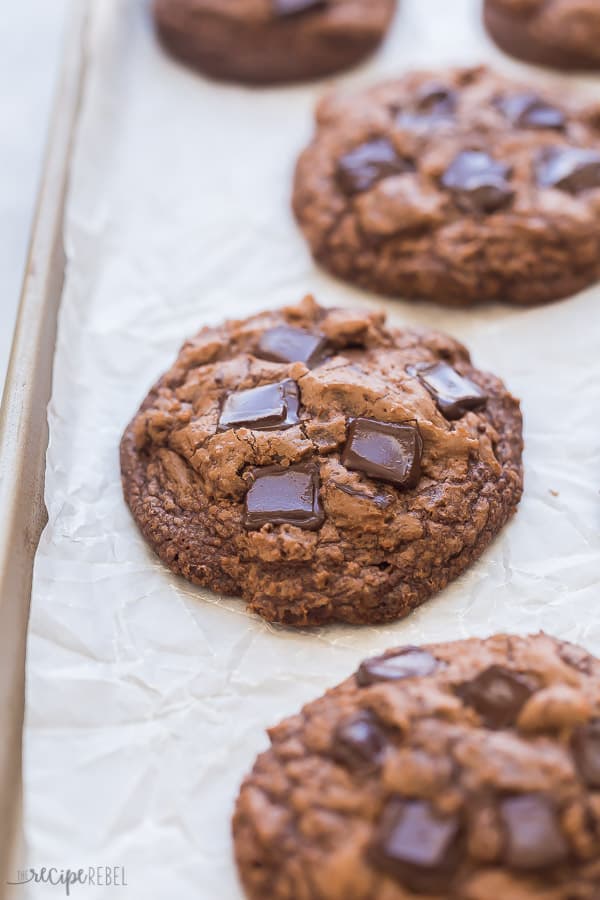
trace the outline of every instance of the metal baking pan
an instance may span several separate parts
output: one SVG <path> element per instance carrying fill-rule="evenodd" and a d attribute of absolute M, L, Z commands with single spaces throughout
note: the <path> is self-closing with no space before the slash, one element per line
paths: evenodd
<path fill-rule="evenodd" d="M 46 450 L 48 441 L 46 409 L 50 397 L 57 319 L 64 277 L 63 215 L 68 182 L 71 150 L 86 70 L 85 34 L 89 0 L 73 0 L 64 48 L 62 68 L 50 132 L 50 136 L 25 272 L 14 339 L 0 413 L 0 609 L 0 734 L 0 900 L 11 896 L 10 881 L 15 879 L 18 850 L 21 844 L 21 757 L 24 704 L 26 638 L 34 558 L 40 536 L 47 517 L 43 498 Z"/>

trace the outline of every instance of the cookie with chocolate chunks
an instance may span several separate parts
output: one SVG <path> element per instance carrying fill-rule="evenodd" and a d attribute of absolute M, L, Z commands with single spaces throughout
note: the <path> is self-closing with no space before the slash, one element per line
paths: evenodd
<path fill-rule="evenodd" d="M 347 900 L 572 900 L 596 900 L 600 892 L 600 662 L 579 648 L 540 634 L 526 638 L 506 635 L 392 650 L 362 664 L 354 675 L 269 731 L 271 748 L 259 756 L 242 785 L 233 820 L 235 854 L 242 883 L 248 900 Z"/>
<path fill-rule="evenodd" d="M 595 282 L 600 276 L 600 107 L 579 107 L 562 96 L 521 84 L 482 68 L 414 72 L 355 94 L 336 93 L 325 97 L 317 108 L 315 137 L 298 159 L 293 194 L 293 210 L 317 261 L 334 274 L 361 287 L 395 297 L 432 300 L 450 306 L 464 307 L 488 300 L 524 305 L 546 302 L 568 296 Z"/>
<path fill-rule="evenodd" d="M 600 5 L 597 0 L 484 0 L 484 21 L 490 35 L 502 50 L 510 55 L 528 62 L 564 70 L 600 70 Z"/>
<path fill-rule="evenodd" d="M 134 517 L 149 544 L 173 572 L 219 593 L 242 596 L 250 609 L 269 620 L 299 626 L 332 622 L 369 623 L 392 621 L 403 616 L 464 571 L 480 555 L 516 509 L 522 491 L 520 406 L 498 378 L 474 368 L 463 345 L 436 332 L 388 327 L 383 313 L 321 307 L 309 296 L 301 304 L 205 328 L 184 345 L 176 361 L 152 389 L 122 437 L 121 456 L 124 493 Z M 361 675 L 367 681 L 385 671 L 392 680 L 408 670 L 424 674 L 430 661 L 416 650 L 399 659 L 372 661 Z"/>
<path fill-rule="evenodd" d="M 396 0 L 153 0 L 154 16 L 157 32 L 165 48 L 177 58 L 214 78 L 256 84 L 277 84 L 323 77 L 356 65 L 375 51 L 387 32 L 396 9 Z"/>

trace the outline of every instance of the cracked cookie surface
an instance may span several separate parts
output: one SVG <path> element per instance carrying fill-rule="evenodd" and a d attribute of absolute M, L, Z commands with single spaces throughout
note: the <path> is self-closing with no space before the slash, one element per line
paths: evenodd
<path fill-rule="evenodd" d="M 595 282 L 600 276 L 600 107 L 577 109 L 563 101 L 497 75 L 484 68 L 414 72 L 353 95 L 335 94 L 325 97 L 318 106 L 316 135 L 297 163 L 293 196 L 293 210 L 317 261 L 334 274 L 364 288 L 392 296 L 427 299 L 453 306 L 467 306 L 487 300 L 530 305 L 565 297 Z"/>
<path fill-rule="evenodd" d="M 251 610 L 269 620 L 299 626 L 331 622 L 368 623 L 391 621 L 405 615 L 441 588 L 476 560 L 516 509 L 522 490 L 520 406 L 498 378 L 473 368 L 467 350 L 455 340 L 437 332 L 387 327 L 384 313 L 321 307 L 308 297 L 298 305 L 207 328 L 185 344 L 173 366 L 152 389 L 122 437 L 121 458 L 124 494 L 136 521 L 152 548 L 175 573 L 218 592 L 243 596 Z"/>
<path fill-rule="evenodd" d="M 422 647 L 400 648 L 363 662 L 356 674 L 269 731 L 271 748 L 261 755 L 240 789 L 233 822 L 235 853 L 242 883 L 250 900 L 493 900 L 596 900 L 600 894 L 600 662 L 580 648 L 541 634 L 529 637 L 497 636 Z"/>
<path fill-rule="evenodd" d="M 529 62 L 556 68 L 570 70 L 600 69 L 600 6 L 596 0 L 485 0 L 484 11 L 485 24 L 491 36 L 505 52 Z"/>
<path fill-rule="evenodd" d="M 385 35 L 395 12 L 396 0 L 154 0 L 154 15 L 158 33 L 165 47 L 175 56 L 215 78 L 259 84 L 286 82 L 322 77 L 355 65 L 374 51 Z"/>

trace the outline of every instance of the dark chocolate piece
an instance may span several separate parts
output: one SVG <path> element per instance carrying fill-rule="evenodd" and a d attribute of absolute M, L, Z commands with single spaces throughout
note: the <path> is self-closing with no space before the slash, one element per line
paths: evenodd
<path fill-rule="evenodd" d="M 443 85 L 431 83 L 425 85 L 419 92 L 417 98 L 417 107 L 418 111 L 431 117 L 446 116 L 451 115 L 455 112 L 457 103 L 457 97 L 456 93 Z"/>
<path fill-rule="evenodd" d="M 476 710 L 483 720 L 486 726 L 493 729 L 504 729 L 514 725 L 522 708 L 533 692 L 525 680 L 517 673 L 497 665 L 493 665 L 483 671 L 473 679 L 458 686 L 456 692 L 466 704 Z"/>
<path fill-rule="evenodd" d="M 366 490 L 359 490 L 350 485 L 338 482 L 332 482 L 333 487 L 349 496 L 361 499 L 373 504 L 379 508 L 384 509 L 390 506 L 394 499 L 390 494 L 380 493 L 371 493 Z"/>
<path fill-rule="evenodd" d="M 403 488 L 414 488 L 420 479 L 423 444 L 418 428 L 414 425 L 386 423 L 366 418 L 357 418 L 349 425 L 348 438 L 341 457 L 342 463 L 349 469 L 362 472 L 371 478 L 382 480 Z"/>
<path fill-rule="evenodd" d="M 283 363 L 303 362 L 309 369 L 319 364 L 327 353 L 327 341 L 323 335 L 314 334 L 292 326 L 283 325 L 267 330 L 261 336 L 256 351 L 256 356 L 271 361 Z"/>
<path fill-rule="evenodd" d="M 447 121 L 452 118 L 456 110 L 457 102 L 456 93 L 440 84 L 431 83 L 426 85 L 419 91 L 413 109 L 401 109 L 396 119 L 400 127 L 409 128 L 430 127 L 437 123 Z"/>
<path fill-rule="evenodd" d="M 483 151 L 466 150 L 459 153 L 441 177 L 441 184 L 452 193 L 458 205 L 466 211 L 481 214 L 492 213 L 504 208 L 512 201 L 515 191 L 507 181 L 511 174 L 510 166 L 495 160 Z"/>
<path fill-rule="evenodd" d="M 248 530 L 259 529 L 266 524 L 288 524 L 309 530 L 317 530 L 324 522 L 324 513 L 320 503 L 319 494 L 320 481 L 317 467 L 309 463 L 287 467 L 273 466 L 255 470 L 253 474 L 254 481 L 247 493 L 245 502 L 244 525 Z"/>
<path fill-rule="evenodd" d="M 443 362 L 429 364 L 422 364 L 409 368 L 409 373 L 417 376 L 434 398 L 441 412 L 450 420 L 460 419 L 467 411 L 481 409 L 487 404 L 487 397 L 479 387 L 469 379 L 461 375 L 447 363 Z"/>
<path fill-rule="evenodd" d="M 536 165 L 536 172 L 538 184 L 542 187 L 550 187 L 560 189 L 575 194 L 591 189 L 600 187 L 600 153 L 593 150 L 571 147 L 551 147 L 540 152 Z"/>
<path fill-rule="evenodd" d="M 225 400 L 219 421 L 218 431 L 225 431 L 229 429 L 245 427 L 258 430 L 273 430 L 289 428 L 299 422 L 298 412 L 300 403 L 298 386 L 291 378 L 284 381 L 229 394 Z"/>
<path fill-rule="evenodd" d="M 311 11 L 315 11 L 325 9 L 328 4 L 328 0 L 272 0 L 272 8 L 275 15 L 284 18 L 299 15 Z"/>
<path fill-rule="evenodd" d="M 439 661 L 429 652 L 418 647 L 407 646 L 391 653 L 367 659 L 360 666 L 356 675 L 357 683 L 361 686 L 367 686 L 384 681 L 395 681 L 413 677 L 424 677 L 433 673 L 439 667 Z"/>
<path fill-rule="evenodd" d="M 517 127 L 559 130 L 565 129 L 566 117 L 560 109 L 552 106 L 534 94 L 522 93 L 499 98 L 496 104 L 501 112 Z"/>
<path fill-rule="evenodd" d="M 384 734 L 372 715 L 368 711 L 364 711 L 340 723 L 335 730 L 331 752 L 334 758 L 351 769 L 370 768 L 376 767 L 380 762 L 386 743 Z"/>
<path fill-rule="evenodd" d="M 360 145 L 346 154 L 339 160 L 337 170 L 337 179 L 340 186 L 345 193 L 349 195 L 366 191 L 379 181 L 390 176 L 404 173 L 414 169 L 414 165 L 409 161 L 399 156 L 391 142 L 384 138 L 378 138 Z"/>
<path fill-rule="evenodd" d="M 500 814 L 505 833 L 504 860 L 509 867 L 518 870 L 534 870 L 548 868 L 561 863 L 567 858 L 569 851 L 567 842 L 561 830 L 558 814 L 550 800 L 541 794 L 525 794 L 507 798 L 500 803 Z"/>
<path fill-rule="evenodd" d="M 600 789 L 600 719 L 594 719 L 588 724 L 577 729 L 573 735 L 572 747 L 579 772 L 589 788 Z"/>
<path fill-rule="evenodd" d="M 561 659 L 568 665 L 580 672 L 587 675 L 591 674 L 593 666 L 593 657 L 585 650 L 578 646 L 570 644 L 561 644 L 558 649 L 558 653 Z"/>
<path fill-rule="evenodd" d="M 384 810 L 371 852 L 373 862 L 409 889 L 418 892 L 436 892 L 442 888 L 447 888 L 447 880 L 456 870 L 461 860 L 461 822 L 457 816 L 440 817 L 428 802 L 417 800 L 405 800 L 399 798 L 390 800 Z"/>

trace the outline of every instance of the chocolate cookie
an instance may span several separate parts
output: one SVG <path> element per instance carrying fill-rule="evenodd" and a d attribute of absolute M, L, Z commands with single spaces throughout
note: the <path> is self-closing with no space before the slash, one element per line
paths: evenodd
<path fill-rule="evenodd" d="M 158 33 L 166 48 L 179 58 L 215 78 L 261 84 L 285 82 L 322 77 L 355 65 L 374 51 L 385 35 L 395 11 L 396 0 L 154 0 L 154 14 Z"/>
<path fill-rule="evenodd" d="M 363 663 L 352 677 L 270 731 L 271 748 L 260 756 L 240 790 L 233 825 L 236 857 L 242 882 L 250 900 L 406 900 L 425 896 L 431 900 L 597 900 L 600 895 L 600 662 L 579 648 L 542 635 L 523 638 L 504 636 L 393 650 Z"/>
<path fill-rule="evenodd" d="M 474 369 L 464 346 L 439 333 L 386 327 L 383 313 L 321 308 L 309 297 L 300 305 L 205 329 L 184 346 L 176 362 L 151 391 L 122 438 L 121 459 L 125 497 L 147 541 L 174 572 L 218 592 L 243 596 L 250 609 L 269 620 L 300 626 L 329 622 L 374 623 L 398 619 L 444 586 L 478 557 L 515 510 L 521 494 L 521 419 L 518 403 L 496 377 Z"/>
<path fill-rule="evenodd" d="M 527 62 L 568 70 L 600 69 L 600 5 L 597 0 L 485 0 L 484 11 L 484 21 L 491 36 L 504 51 Z"/>
<path fill-rule="evenodd" d="M 430 299 L 453 306 L 465 306 L 489 299 L 521 304 L 539 303 L 570 295 L 600 278 L 600 116 L 597 109 L 581 111 L 481 68 L 431 72 L 417 72 L 348 97 L 326 97 L 317 108 L 317 134 L 298 162 L 293 199 L 294 211 L 317 260 L 335 274 L 368 289 L 395 296 Z"/>

